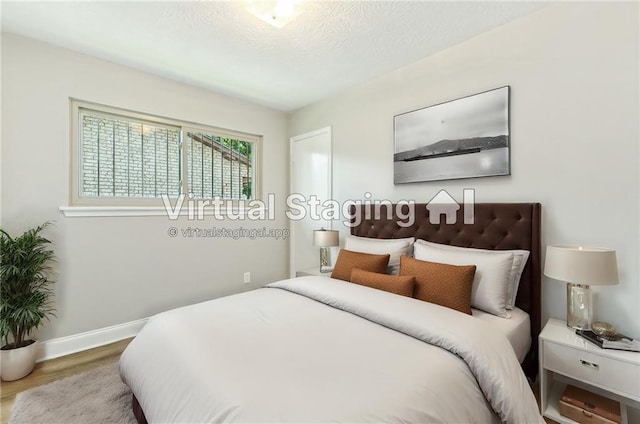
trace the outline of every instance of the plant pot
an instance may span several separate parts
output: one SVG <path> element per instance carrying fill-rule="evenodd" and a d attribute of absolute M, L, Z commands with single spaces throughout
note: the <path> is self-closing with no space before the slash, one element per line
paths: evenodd
<path fill-rule="evenodd" d="M 5 381 L 12 381 L 17 380 L 31 373 L 35 365 L 37 353 L 37 341 L 33 341 L 31 344 L 20 348 L 14 349 L 1 350 L 1 378 Z"/>

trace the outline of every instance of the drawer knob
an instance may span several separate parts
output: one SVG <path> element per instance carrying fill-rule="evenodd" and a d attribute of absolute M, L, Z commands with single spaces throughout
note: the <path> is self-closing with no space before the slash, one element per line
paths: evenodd
<path fill-rule="evenodd" d="M 578 360 L 580 361 L 581 365 L 598 370 L 599 369 L 599 365 L 598 364 L 583 360 L 583 359 Z"/>

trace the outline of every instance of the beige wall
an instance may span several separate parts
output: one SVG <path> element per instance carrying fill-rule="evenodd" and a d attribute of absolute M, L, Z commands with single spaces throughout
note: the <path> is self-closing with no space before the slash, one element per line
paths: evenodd
<path fill-rule="evenodd" d="M 288 189 L 288 139 L 285 113 L 255 105 L 17 36 L 2 34 L 2 227 L 15 232 L 48 220 L 56 221 L 50 233 L 58 256 L 56 295 L 57 316 L 40 334 L 41 340 L 59 337 L 139 319 L 167 309 L 257 287 L 269 282 L 286 277 L 288 272 L 288 242 L 281 240 L 253 240 L 170 238 L 167 234 L 169 227 L 288 228 L 288 222 L 284 216 L 284 198 Z M 127 109 L 180 119 L 264 136 L 263 153 L 263 192 L 277 194 L 276 222 L 245 222 L 215 221 L 211 216 L 202 222 L 171 222 L 164 216 L 67 218 L 57 209 L 69 203 L 69 97 Z M 252 272 L 252 284 L 243 285 L 244 271 Z"/>
<path fill-rule="evenodd" d="M 361 199 L 368 190 L 378 199 L 427 201 L 443 188 L 460 200 L 463 188 L 475 188 L 477 202 L 539 201 L 544 205 L 544 243 L 578 243 L 617 248 L 621 282 L 618 286 L 596 288 L 596 318 L 612 322 L 622 330 L 640 338 L 639 207 L 639 31 L 637 3 L 565 3 L 547 8 L 351 90 L 294 112 L 289 120 L 289 134 L 293 135 L 332 125 L 334 196 L 337 200 Z M 393 115 L 494 88 L 511 85 L 511 176 L 393 186 Z M 565 318 L 564 284 L 544 279 L 543 317 Z"/>

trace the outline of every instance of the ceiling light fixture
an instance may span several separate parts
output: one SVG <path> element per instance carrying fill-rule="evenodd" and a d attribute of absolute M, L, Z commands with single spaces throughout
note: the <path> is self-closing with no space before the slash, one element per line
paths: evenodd
<path fill-rule="evenodd" d="M 300 7 L 303 0 L 244 0 L 245 8 L 252 14 L 262 20 L 278 28 L 282 28 L 300 14 Z"/>

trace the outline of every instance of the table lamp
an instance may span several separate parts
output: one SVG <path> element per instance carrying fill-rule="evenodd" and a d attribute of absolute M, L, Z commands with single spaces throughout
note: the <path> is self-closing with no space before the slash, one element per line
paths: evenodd
<path fill-rule="evenodd" d="M 547 245 L 544 273 L 547 277 L 567 282 L 567 326 L 575 329 L 586 330 L 590 329 L 593 315 L 591 285 L 613 285 L 618 283 L 618 274 L 615 250 L 605 248 L 587 247 L 567 245 Z"/>
<path fill-rule="evenodd" d="M 333 271 L 329 266 L 329 254 L 328 247 L 337 246 L 339 245 L 339 232 L 336 230 L 327 230 L 323 228 L 319 230 L 314 230 L 313 244 L 320 247 L 320 272 L 323 273 Z"/>

